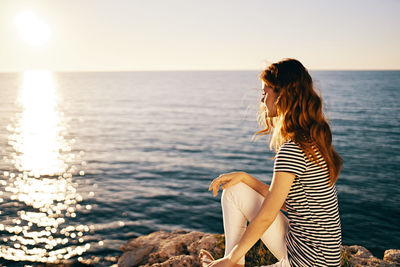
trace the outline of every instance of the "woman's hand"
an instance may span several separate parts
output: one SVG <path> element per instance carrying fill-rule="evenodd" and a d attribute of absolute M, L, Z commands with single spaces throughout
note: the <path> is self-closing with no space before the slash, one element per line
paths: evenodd
<path fill-rule="evenodd" d="M 206 266 L 208 267 L 233 267 L 235 265 L 229 258 L 226 257 L 219 259 L 211 262 L 211 263 Z"/>
<path fill-rule="evenodd" d="M 232 173 L 222 174 L 213 180 L 210 185 L 208 190 L 210 191 L 213 190 L 213 196 L 216 197 L 218 193 L 219 189 L 219 186 L 224 183 L 226 183 L 220 187 L 222 188 L 220 189 L 225 189 L 236 184 L 240 182 L 244 179 L 245 175 L 245 172 L 230 172 Z"/>

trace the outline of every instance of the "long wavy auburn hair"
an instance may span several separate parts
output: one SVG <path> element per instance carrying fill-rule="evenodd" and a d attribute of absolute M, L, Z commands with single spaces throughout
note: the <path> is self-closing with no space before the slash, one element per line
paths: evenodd
<path fill-rule="evenodd" d="M 275 63 L 274 63 L 261 72 L 259 78 L 267 85 L 272 88 L 277 95 L 275 102 L 277 114 L 275 117 L 268 117 L 267 111 L 264 103 L 260 104 L 259 122 L 266 128 L 255 133 L 255 135 L 265 135 L 272 132 L 272 136 L 270 142 L 270 148 L 277 152 L 282 144 L 290 139 L 297 143 L 303 150 L 308 158 L 313 162 L 328 170 L 330 177 L 330 186 L 336 183 L 343 163 L 341 158 L 332 145 L 332 135 L 330 127 L 322 112 L 322 99 L 314 89 L 312 78 L 304 66 L 296 59 L 287 58 Z M 321 164 L 322 158 L 326 161 L 326 167 Z M 318 152 L 322 157 L 317 157 Z"/>

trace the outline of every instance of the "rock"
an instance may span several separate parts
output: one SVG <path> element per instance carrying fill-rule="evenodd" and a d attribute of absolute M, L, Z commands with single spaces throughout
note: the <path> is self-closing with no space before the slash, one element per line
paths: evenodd
<path fill-rule="evenodd" d="M 143 262 L 144 260 L 147 256 L 152 251 L 153 247 L 147 246 L 149 247 L 138 248 L 131 251 L 128 251 L 121 256 L 118 262 L 118 266 L 123 267 L 136 266 Z"/>
<path fill-rule="evenodd" d="M 217 258 L 224 254 L 223 248 L 224 246 L 221 242 L 222 234 L 205 233 L 196 231 L 189 232 L 184 230 L 177 230 L 172 232 L 160 231 L 155 232 L 132 239 L 121 246 L 121 250 L 125 253 L 118 259 L 118 267 L 129 267 L 133 266 L 148 267 L 196 267 L 201 266 L 198 256 L 200 249 L 206 249 Z M 364 247 L 356 245 L 348 246 L 344 245 L 341 247 L 342 251 L 343 266 L 351 266 L 351 263 L 354 267 L 365 266 L 372 266 L 389 267 L 400 266 L 400 250 L 390 249 L 385 251 L 383 260 L 376 257 Z M 246 253 L 246 261 L 254 259 L 250 257 L 248 260 Z"/>
<path fill-rule="evenodd" d="M 197 266 L 201 266 L 198 254 L 201 248 L 206 249 L 214 255 L 217 253 L 222 253 L 221 249 L 215 246 L 218 240 L 216 234 L 205 233 L 196 231 L 190 232 L 183 230 L 177 230 L 172 232 L 160 231 L 154 232 L 148 235 L 141 236 L 130 240 L 121 246 L 120 249 L 125 252 L 120 258 L 118 262 L 118 267 L 128 267 L 133 266 L 151 267 L 177 266 L 175 267 Z"/>
<path fill-rule="evenodd" d="M 162 267 L 168 267 L 172 266 L 181 267 L 200 266 L 200 263 L 196 260 L 195 260 L 193 256 L 185 255 L 181 255 L 177 256 L 173 256 L 166 261 L 162 263 L 157 263 L 150 265 L 147 264 L 143 266 Z"/>
<path fill-rule="evenodd" d="M 386 261 L 391 262 L 398 264 L 397 266 L 400 266 L 400 250 L 396 249 L 389 249 L 384 252 L 384 258 L 382 258 Z"/>
<path fill-rule="evenodd" d="M 93 267 L 96 265 L 92 265 L 79 262 L 79 261 L 68 260 L 63 263 L 57 263 L 59 264 L 53 263 L 41 263 L 34 266 L 36 267 Z M 1 263 L 0 266 L 2 266 Z"/>
<path fill-rule="evenodd" d="M 385 251 L 385 255 L 383 260 L 379 259 L 372 255 L 372 253 L 365 248 L 361 246 L 356 245 L 348 246 L 344 245 L 342 247 L 346 254 L 350 257 L 349 261 L 353 264 L 354 267 L 368 266 L 391 267 L 400 266 L 400 250 L 391 249 Z"/>

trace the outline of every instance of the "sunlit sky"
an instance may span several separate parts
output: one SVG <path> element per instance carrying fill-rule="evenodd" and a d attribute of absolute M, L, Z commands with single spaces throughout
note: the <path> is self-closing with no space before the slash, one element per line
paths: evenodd
<path fill-rule="evenodd" d="M 145 1 L 127 0 L 44 0 L 38 1 L 0 0 L 0 72 L 22 71 L 28 69 L 47 69 L 55 71 L 118 71 L 141 70 L 258 70 L 266 64 L 290 57 L 298 59 L 309 69 L 400 69 L 400 0 L 339 0 L 331 1 L 311 0 L 307 1 L 231 0 L 149 0 Z M 21 13 L 25 19 L 16 19 Z"/>

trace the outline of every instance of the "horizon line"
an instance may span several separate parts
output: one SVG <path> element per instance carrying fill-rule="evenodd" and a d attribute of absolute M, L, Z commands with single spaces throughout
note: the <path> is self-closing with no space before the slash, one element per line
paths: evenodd
<path fill-rule="evenodd" d="M 4 74 L 9 73 L 20 73 L 25 71 L 34 70 L 47 70 L 52 72 L 61 73 L 88 73 L 111 72 L 215 72 L 222 71 L 220 72 L 227 71 L 225 72 L 233 71 L 231 72 L 240 71 L 261 71 L 264 69 L 206 69 L 191 69 L 187 70 L 179 69 L 175 69 L 167 70 L 169 69 L 149 70 L 52 70 L 44 68 L 33 68 L 29 69 L 15 71 L 0 71 L 0 73 Z M 400 71 L 400 69 L 306 69 L 312 71 Z"/>

